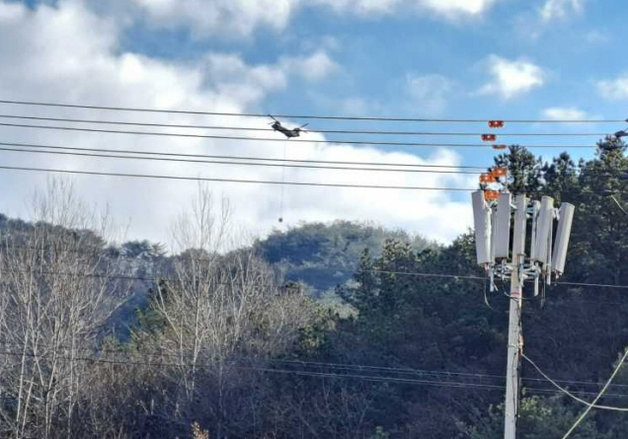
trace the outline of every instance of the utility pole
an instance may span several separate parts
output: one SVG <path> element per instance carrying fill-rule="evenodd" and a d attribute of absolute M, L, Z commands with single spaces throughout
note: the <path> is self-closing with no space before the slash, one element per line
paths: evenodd
<path fill-rule="evenodd" d="M 514 217 L 514 224 L 512 254 L 513 265 L 511 273 L 508 340 L 505 410 L 504 439 L 516 439 L 516 431 L 519 408 L 520 392 L 520 357 L 522 345 L 521 329 L 522 297 L 523 281 L 522 283 L 523 266 L 525 259 L 525 244 L 527 208 L 527 200 L 525 195 L 517 195 L 515 199 L 516 210 Z"/>
<path fill-rule="evenodd" d="M 522 326 L 523 286 L 525 280 L 534 280 L 534 295 L 538 295 L 540 278 L 549 286 L 553 275 L 557 277 L 563 274 L 574 211 L 574 206 L 568 203 L 562 203 L 560 209 L 554 208 L 554 200 L 550 197 L 544 196 L 540 201 L 535 201 L 530 204 L 525 194 L 516 195 L 511 205 L 511 194 L 505 190 L 481 189 L 472 194 L 474 219 L 477 263 L 487 271 L 490 281 L 491 293 L 497 289 L 494 282 L 495 276 L 504 281 L 510 278 L 508 339 L 504 425 L 504 439 L 516 439 L 517 423 L 519 416 L 521 357 L 523 345 Z M 526 227 L 529 216 L 532 220 L 529 254 L 526 254 Z M 492 174 L 481 175 L 480 183 L 491 179 Z M 554 237 L 554 219 L 558 220 Z M 512 246 L 510 246 L 511 224 L 512 223 Z"/>

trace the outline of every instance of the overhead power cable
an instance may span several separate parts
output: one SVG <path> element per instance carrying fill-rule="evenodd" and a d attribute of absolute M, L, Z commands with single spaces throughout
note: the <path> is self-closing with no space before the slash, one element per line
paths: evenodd
<path fill-rule="evenodd" d="M 267 118 L 270 114 L 243 112 L 218 112 L 194 110 L 163 109 L 140 107 L 111 106 L 47 102 L 20 100 L 6 100 L 0 100 L 0 104 L 64 108 L 133 112 L 198 115 L 239 117 L 256 117 Z M 448 119 L 426 118 L 394 117 L 370 116 L 313 115 L 307 115 L 272 113 L 274 117 L 282 118 L 330 120 L 375 121 L 406 122 L 427 122 L 450 123 L 485 123 L 492 119 Z M 558 120 L 550 119 L 501 119 L 508 123 L 623 123 L 626 119 L 562 119 Z"/>
<path fill-rule="evenodd" d="M 23 119 L 28 120 L 96 124 L 149 127 L 156 128 L 171 128 L 238 131 L 272 132 L 277 131 L 272 128 L 241 126 L 233 126 L 157 123 L 143 122 L 122 121 L 87 119 L 63 118 L 36 116 L 0 114 L 0 118 L 11 119 Z M 435 132 L 415 131 L 366 130 L 334 129 L 336 130 L 322 129 L 310 129 L 308 131 L 326 134 L 356 134 L 379 135 L 400 135 L 423 136 L 468 136 L 479 137 L 486 132 L 449 132 L 439 131 Z M 567 136 L 576 137 L 601 137 L 611 133 L 574 133 L 570 132 L 556 133 L 510 133 L 509 132 L 497 132 L 499 137 L 508 136 L 559 136 L 563 137 Z"/>
<path fill-rule="evenodd" d="M 596 287 L 601 288 L 624 289 L 628 289 L 628 285 L 603 284 L 599 283 L 576 282 L 561 281 L 554 283 L 558 285 L 571 286 Z"/>
<path fill-rule="evenodd" d="M 0 122 L 0 126 L 68 131 L 118 134 L 141 135 L 167 137 L 232 140 L 259 142 L 284 142 L 289 140 L 283 138 L 264 138 L 241 136 L 232 136 L 201 134 L 164 132 L 119 130 L 47 125 L 20 124 Z M 312 139 L 290 139 L 289 142 L 294 143 L 342 144 L 357 145 L 367 145 L 411 147 L 453 147 L 492 148 L 491 144 L 442 143 L 377 141 L 335 140 L 313 140 Z M 594 145 L 531 145 L 526 144 L 525 147 L 530 148 L 594 148 Z"/>
<path fill-rule="evenodd" d="M 346 370 L 365 373 L 378 373 L 404 375 L 453 378 L 460 379 L 485 379 L 502 381 L 506 378 L 502 375 L 465 372 L 456 372 L 444 370 L 431 370 L 402 367 L 378 366 L 350 363 L 335 363 L 260 357 L 238 357 L 228 361 L 240 363 L 258 361 L 280 364 L 284 367 L 300 367 L 339 370 Z M 53 352 L 66 354 L 70 351 L 77 353 L 96 355 L 109 354 L 113 355 L 124 354 L 136 357 L 151 358 L 173 358 L 177 360 L 193 357 L 192 349 L 176 349 L 176 352 L 169 353 L 161 351 L 155 352 L 140 350 L 130 350 L 122 346 L 117 348 L 77 348 L 76 346 L 60 345 L 49 346 L 36 343 L 40 356 L 48 356 Z M 0 342 L 0 346 L 6 349 L 17 349 L 23 353 L 26 346 L 22 343 Z M 600 386 L 600 383 L 589 381 L 565 380 L 554 380 L 561 383 L 583 385 Z M 545 379 L 538 378 L 524 377 L 523 381 L 536 382 L 545 382 Z M 615 384 L 614 387 L 627 389 L 628 385 Z M 378 375 L 384 377 L 388 375 Z M 628 396 L 622 394 L 618 396 Z M 585 392 L 594 394 L 594 392 Z"/>
<path fill-rule="evenodd" d="M 194 181 L 221 182 L 251 184 L 286 185 L 297 186 L 320 187 L 352 188 L 371 189 L 381 189 L 404 190 L 439 191 L 468 192 L 476 190 L 475 188 L 428 187 L 424 186 L 405 186 L 383 185 L 349 184 L 351 183 L 327 183 L 309 182 L 265 180 L 241 179 L 181 176 L 154 174 L 138 174 L 114 172 L 108 172 L 77 170 L 47 168 L 31 167 L 24 167 L 0 165 L 0 169 L 30 172 L 43 172 L 82 175 L 107 176 L 129 178 L 156 179 Z"/>
<path fill-rule="evenodd" d="M 322 372 L 302 371 L 295 370 L 232 365 L 233 367 L 246 370 L 253 370 L 271 373 L 285 373 L 297 375 L 317 377 L 361 379 L 369 381 L 382 382 L 393 382 L 410 384 L 433 385 L 445 387 L 464 388 L 479 388 L 486 389 L 503 390 L 503 386 L 489 384 L 467 383 L 463 382 L 430 380 L 422 380 L 410 378 L 386 377 L 371 375 L 349 374 L 342 374 Z M 93 356 L 71 356 L 57 355 L 56 359 L 72 362 L 80 362 L 110 364 L 132 366 L 190 368 L 193 366 L 197 369 L 204 369 L 214 366 L 210 364 L 200 363 L 154 362 L 125 360 L 105 358 Z M 0 351 L 0 355 L 19 357 L 36 357 L 36 354 L 12 351 Z"/>
<path fill-rule="evenodd" d="M 467 169 L 485 172 L 487 167 L 477 166 L 429 164 L 419 164 L 388 162 L 346 161 L 311 160 L 313 159 L 290 159 L 250 156 L 218 155 L 179 153 L 156 151 L 146 151 L 123 149 L 112 149 L 94 148 L 74 147 L 54 145 L 46 145 L 29 143 L 7 142 L 0 142 L 0 145 L 21 147 L 54 149 L 78 151 L 110 153 L 115 154 L 125 154 L 152 155 L 168 157 L 185 157 L 210 159 L 241 160 L 288 163 L 310 163 L 332 165 L 380 166 L 399 167 L 423 169 L 423 168 L 450 169 Z"/>
<path fill-rule="evenodd" d="M 436 278 L 458 280 L 486 281 L 489 278 L 473 275 L 464 275 L 444 273 L 410 272 L 373 269 L 367 269 L 366 272 L 383 274 L 416 277 Z M 119 275 L 99 273 L 84 273 L 40 272 L 40 274 L 56 274 L 64 276 L 89 277 L 96 277 L 129 280 L 140 280 L 157 282 L 161 280 L 172 280 L 176 281 L 176 279 L 169 279 L 163 276 L 149 276 Z M 628 285 L 597 284 L 593 283 L 561 282 L 556 282 L 555 285 L 580 286 L 616 289 L 628 289 Z M 23 246 L 10 246 L 9 249 L 23 249 L 44 250 L 44 248 Z M 63 250 L 66 251 L 81 254 L 95 254 L 79 250 L 71 249 Z M 136 259 L 136 258 L 125 256 L 116 256 L 112 259 Z M 350 273 L 355 273 L 355 271 L 341 269 L 336 271 Z M 9 270 L 0 268 L 0 272 Z M 600 300 L 595 303 L 603 303 Z M 269 284 L 265 286 L 276 285 L 274 284 Z"/>
<path fill-rule="evenodd" d="M 383 172 L 420 173 L 451 174 L 468 174 L 477 175 L 482 173 L 479 171 L 463 171 L 432 169 L 416 169 L 410 168 L 398 169 L 388 168 L 366 167 L 331 166 L 285 163 L 269 163 L 234 161 L 223 161 L 179 158 L 130 155 L 110 154 L 90 153 L 55 150 L 12 148 L 0 146 L 0 151 L 6 151 L 24 153 L 63 155 L 86 157 L 106 158 L 136 160 L 146 160 L 170 162 L 200 163 L 209 164 L 245 166 L 292 168 L 328 170 L 358 171 Z"/>
<path fill-rule="evenodd" d="M 246 365 L 230 364 L 237 369 L 257 371 L 267 373 L 274 373 L 323 378 L 346 379 L 357 379 L 366 381 L 424 385 L 465 389 L 467 388 L 504 391 L 504 385 L 458 381 L 448 381 L 436 379 L 420 379 L 349 373 L 341 373 L 308 371 Z M 78 356 L 56 355 L 57 361 L 65 361 L 74 363 L 81 362 L 96 364 L 107 364 L 125 366 L 142 366 L 152 368 L 184 368 L 207 369 L 214 366 L 212 364 L 199 362 L 193 363 L 173 362 L 141 361 L 125 359 L 107 358 L 95 356 Z M 29 357 L 42 359 L 43 355 L 24 352 L 1 350 L 0 355 L 10 356 L 18 358 Z M 525 390 L 534 393 L 557 393 L 556 390 L 530 387 Z M 607 396 L 623 397 L 628 396 L 624 394 L 611 394 Z M 577 391 L 574 393 L 585 394 L 592 394 L 592 392 L 584 391 Z"/>
<path fill-rule="evenodd" d="M 603 405 L 597 405 L 596 403 L 606 390 L 610 384 L 612 380 L 617 374 L 628 354 L 628 350 L 627 349 L 624 355 L 608 381 L 606 383 L 601 391 L 597 395 L 596 399 L 591 403 L 575 396 L 573 393 L 561 386 L 554 380 L 545 373 L 542 370 L 537 364 L 523 353 L 520 355 L 533 366 L 537 371 L 541 375 L 556 388 L 571 398 L 585 405 L 590 409 L 592 408 L 624 412 L 628 412 L 628 408 Z M 587 409 L 584 414 L 588 413 Z"/>
<path fill-rule="evenodd" d="M 88 278 L 118 279 L 123 280 L 137 280 L 157 282 L 164 280 L 169 281 L 178 282 L 178 279 L 170 279 L 164 276 L 146 276 L 126 275 L 118 274 L 78 272 L 39 271 L 33 270 L 21 270 L 0 268 L 0 272 L 27 273 L 34 274 L 67 276 L 71 277 Z M 484 278 L 470 275 L 459 275 L 435 273 L 413 272 L 399 272 L 383 270 L 365 270 L 370 272 L 379 273 L 420 277 L 445 278 L 471 280 L 484 280 Z M 277 284 L 269 283 L 267 284 L 256 284 L 262 286 L 275 286 Z M 10 246 L 11 249 L 26 248 L 18 246 Z M 76 253 L 83 253 L 77 250 Z M 84 254 L 88 254 L 86 251 Z"/>

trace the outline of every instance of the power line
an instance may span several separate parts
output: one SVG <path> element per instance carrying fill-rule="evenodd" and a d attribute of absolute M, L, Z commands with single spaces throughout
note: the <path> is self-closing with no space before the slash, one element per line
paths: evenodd
<path fill-rule="evenodd" d="M 592 287 L 605 288 L 624 289 L 628 289 L 628 285 L 623 285 L 605 284 L 597 283 L 575 282 L 564 282 L 560 281 L 562 282 L 556 282 L 554 283 L 558 285 L 573 286 L 577 286 Z"/>
<path fill-rule="evenodd" d="M 282 163 L 265 163 L 234 161 L 223 161 L 179 158 L 163 157 L 139 156 L 112 154 L 89 153 L 52 150 L 54 151 L 40 149 L 34 150 L 4 147 L 0 147 L 0 151 L 5 151 L 25 153 L 63 155 L 87 157 L 108 158 L 134 160 L 146 160 L 172 162 L 199 163 L 225 165 L 271 167 L 331 170 L 356 171 L 383 172 L 418 173 L 453 174 L 466 174 L 477 175 L 482 173 L 478 171 L 463 171 L 432 169 L 414 169 L 410 168 L 398 169 L 387 168 L 365 167 L 332 166 Z"/>
<path fill-rule="evenodd" d="M 628 356 L 628 351 L 627 349 L 616 367 L 606 383 L 599 393 L 592 402 L 587 407 L 570 428 L 563 437 L 562 439 L 566 439 L 577 427 L 583 420 L 589 412 L 595 405 L 600 398 L 602 397 L 617 374 L 621 368 L 624 362 Z M 615 410 L 620 411 L 628 411 L 628 408 L 621 410 L 615 407 Z"/>
<path fill-rule="evenodd" d="M 367 269 L 362 271 L 373 273 L 404 276 L 442 278 L 446 279 L 484 281 L 490 279 L 484 276 L 470 275 L 464 275 L 449 273 L 406 272 L 406 271 L 385 270 L 375 269 Z M 611 289 L 628 289 L 628 285 L 604 284 L 598 283 L 576 282 L 563 281 L 554 283 L 554 285 L 569 286 L 578 286 Z M 14 249 L 46 250 L 46 247 L 17 245 L 19 246 L 6 246 L 7 248 Z M 76 253 L 81 254 L 94 254 L 94 252 L 87 252 L 83 250 L 75 249 L 55 249 L 55 251 Z M 125 276 L 125 278 L 131 279 L 157 281 L 163 279 L 163 277 L 150 277 L 152 278 L 141 277 Z M 124 259 L 135 260 L 136 258 L 131 256 L 117 255 L 113 259 Z M 348 273 L 356 273 L 356 270 L 338 269 L 336 271 Z M 108 252 L 107 248 L 100 250 L 104 253 Z M 595 303 L 607 303 L 596 300 Z M 615 304 L 621 304 L 618 302 L 608 302 Z"/>
<path fill-rule="evenodd" d="M 89 277 L 110 279 L 133 280 L 138 280 L 158 282 L 162 280 L 169 281 L 178 281 L 177 279 L 173 279 L 162 276 L 142 276 L 98 273 L 72 272 L 44 271 L 5 269 L 0 267 L 0 272 L 20 272 L 47 275 L 57 275 L 75 277 Z M 484 278 L 473 276 L 447 274 L 414 272 L 399 272 L 383 270 L 373 270 L 366 271 L 379 273 L 420 277 L 445 278 L 469 280 L 484 280 Z M 261 284 L 257 283 L 257 285 L 272 286 L 276 284 Z M 340 270 L 338 271 L 351 272 L 348 270 Z M 17 246 L 12 248 L 26 248 Z M 83 253 L 77 250 L 76 253 Z M 130 257 L 128 259 L 134 259 Z"/>
<path fill-rule="evenodd" d="M 41 121 L 114 125 L 150 127 L 157 128 L 174 128 L 193 129 L 239 131 L 272 132 L 277 131 L 272 128 L 241 126 L 202 125 L 194 124 L 181 124 L 140 122 L 88 119 L 62 118 L 36 116 L 0 114 L 0 118 L 11 119 L 21 119 Z M 401 135 L 424 136 L 470 136 L 479 137 L 486 132 L 452 132 L 398 131 L 382 130 L 318 129 L 309 128 L 308 131 L 326 134 L 355 134 L 378 135 Z M 518 133 L 498 132 L 498 137 L 509 136 L 540 136 L 603 137 L 612 133 L 574 133 L 570 132 L 562 133 Z"/>
<path fill-rule="evenodd" d="M 324 378 L 345 379 L 356 379 L 375 382 L 388 382 L 404 384 L 429 385 L 434 386 L 456 388 L 468 388 L 504 391 L 504 386 L 493 384 L 436 380 L 426 380 L 385 376 L 324 372 L 272 368 L 266 367 L 243 366 L 236 364 L 231 364 L 235 369 L 252 370 L 267 373 L 275 373 Z M 214 366 L 208 363 L 158 362 L 125 360 L 88 356 L 77 356 L 57 355 L 55 359 L 71 362 L 81 362 L 127 366 L 164 367 L 205 369 Z M 18 357 L 44 357 L 44 355 L 25 352 L 0 351 L 0 355 Z M 552 389 L 538 388 L 526 388 L 527 391 L 542 393 L 558 393 Z M 627 394 L 609 394 L 606 396 L 627 397 Z M 593 392 L 583 391 L 577 391 L 574 393 L 585 394 L 594 394 Z"/>
<path fill-rule="evenodd" d="M 414 190 L 433 191 L 442 191 L 469 192 L 477 189 L 472 188 L 427 187 L 421 186 L 403 186 L 373 185 L 341 183 L 326 183 L 287 181 L 265 180 L 241 179 L 202 177 L 179 176 L 156 174 L 137 174 L 113 172 L 108 172 L 76 170 L 30 167 L 21 167 L 0 165 L 0 169 L 31 172 L 41 172 L 58 173 L 82 175 L 107 176 L 127 178 L 158 179 L 193 181 L 222 182 L 232 183 L 255 184 L 284 185 L 298 186 L 317 187 L 353 188 L 370 189 Z"/>
<path fill-rule="evenodd" d="M 492 379 L 503 380 L 505 376 L 490 374 L 446 371 L 447 370 L 432 370 L 383 366 L 377 366 L 357 364 L 305 361 L 307 360 L 291 360 L 274 358 L 239 357 L 229 360 L 233 362 L 260 361 L 282 364 L 292 366 L 297 366 L 349 370 L 366 372 L 367 371 L 407 375 L 428 376 L 444 376 L 448 378 L 453 378 L 457 377 L 466 378 Z M 184 349 L 188 353 L 183 353 L 181 349 L 171 353 L 132 350 L 122 347 L 116 349 L 108 348 L 80 348 L 64 345 L 49 346 L 37 344 L 37 349 L 44 352 L 38 355 L 43 356 L 49 356 L 51 351 L 68 351 L 81 352 L 95 354 L 131 354 L 132 356 L 149 358 L 162 357 L 178 359 L 191 356 L 192 349 Z M 565 380 L 554 380 L 561 383 L 599 386 L 600 383 L 589 381 Z M 25 344 L 7 342 L 0 343 L 5 348 L 24 350 Z M 524 377 L 523 381 L 545 382 L 545 379 Z M 614 384 L 615 387 L 626 388 L 628 385 Z"/>
<path fill-rule="evenodd" d="M 571 398 L 585 405 L 589 408 L 594 408 L 615 411 L 628 412 L 628 408 L 617 407 L 602 405 L 595 405 L 597 401 L 608 387 L 620 368 L 628 354 L 628 350 L 627 349 L 622 359 L 605 385 L 596 398 L 592 404 L 575 396 L 569 391 L 561 386 L 554 380 L 544 373 L 536 363 L 524 354 L 521 353 L 522 358 L 529 362 L 537 371 L 541 375 L 556 388 Z"/>
<path fill-rule="evenodd" d="M 209 139 L 256 141 L 269 142 L 284 142 L 289 140 L 282 138 L 268 138 L 254 137 L 199 134 L 164 132 L 103 129 L 60 126 L 6 123 L 1 122 L 0 126 L 54 130 L 118 134 L 143 135 L 153 136 Z M 369 145 L 392 146 L 421 147 L 465 147 L 480 148 L 487 149 L 493 147 L 489 144 L 442 143 L 375 141 L 339 140 L 320 140 L 298 139 L 289 139 L 291 143 L 347 144 L 352 145 Z M 594 145 L 523 145 L 527 148 L 594 148 Z"/>
<path fill-rule="evenodd" d="M 281 369 L 232 365 L 233 367 L 248 370 L 253 370 L 271 373 L 284 373 L 305 376 L 318 377 L 359 379 L 378 382 L 393 382 L 411 384 L 433 385 L 447 387 L 463 388 L 467 387 L 499 390 L 503 390 L 503 386 L 484 384 L 413 379 L 409 378 L 387 377 L 369 375 L 349 374 L 340 374 L 323 372 L 299 371 L 288 369 Z M 134 366 L 157 367 L 179 367 L 190 368 L 194 367 L 200 369 L 212 367 L 212 364 L 200 363 L 175 363 L 135 361 L 101 358 L 101 357 L 80 356 L 72 357 L 57 355 L 57 359 L 73 362 L 85 362 Z M 0 351 L 0 355 L 19 357 L 25 356 L 30 357 L 37 357 L 37 355 L 29 353 L 8 351 Z"/>
<path fill-rule="evenodd" d="M 131 154 L 146 155 L 153 155 L 171 157 L 186 157 L 215 159 L 238 160 L 244 160 L 287 163 L 310 163 L 334 165 L 352 165 L 385 166 L 419 168 L 454 169 L 470 169 L 485 172 L 487 168 L 478 166 L 427 164 L 416 164 L 389 162 L 342 161 L 315 160 L 309 159 L 290 159 L 249 156 L 219 155 L 172 153 L 157 151 L 144 151 L 124 149 L 112 149 L 94 148 L 74 147 L 54 145 L 46 145 L 29 143 L 9 142 L 0 142 L 0 145 L 21 147 L 38 148 L 58 149 L 94 152 Z"/>
<path fill-rule="evenodd" d="M 117 111 L 198 115 L 241 117 L 256 117 L 267 118 L 270 114 L 237 112 L 216 112 L 192 110 L 159 109 L 153 108 L 113 106 L 104 106 L 81 104 L 58 103 L 20 100 L 0 100 L 2 104 L 49 107 Z M 369 116 L 305 115 L 272 113 L 275 117 L 284 118 L 323 120 L 381 121 L 402 122 L 431 122 L 454 123 L 486 123 L 491 119 L 445 119 L 423 118 Z M 626 119 L 563 119 L 559 120 L 537 119 L 506 119 L 504 123 L 623 123 Z"/>
<path fill-rule="evenodd" d="M 361 370 L 371 370 L 388 372 L 400 374 L 431 375 L 461 376 L 471 378 L 484 378 L 504 380 L 506 378 L 502 375 L 476 373 L 457 372 L 404 368 L 355 364 L 316 362 L 296 360 L 268 359 L 265 361 L 293 364 L 299 364 L 335 368 Z M 571 384 L 590 385 L 598 386 L 601 384 L 590 381 L 564 380 L 556 380 L 554 381 Z M 538 378 L 524 377 L 523 380 L 526 381 L 545 382 L 546 380 Z M 628 385 L 615 384 L 616 387 L 628 387 Z"/>

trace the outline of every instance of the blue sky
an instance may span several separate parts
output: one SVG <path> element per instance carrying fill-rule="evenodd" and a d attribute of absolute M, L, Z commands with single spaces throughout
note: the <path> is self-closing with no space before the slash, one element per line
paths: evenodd
<path fill-rule="evenodd" d="M 266 112 L 329 114 L 400 115 L 411 117 L 481 118 L 547 118 L 547 108 L 576 110 L 586 117 L 626 118 L 625 101 L 602 97 L 597 83 L 619 77 L 626 72 L 621 57 L 621 45 L 628 35 L 622 13 L 625 9 L 619 1 L 595 2 L 580 0 L 546 1 L 494 1 L 481 13 L 446 17 L 415 7 L 409 2 L 390 11 L 354 14 L 324 6 L 305 5 L 294 9 L 287 22 L 278 29 L 269 24 L 259 26 L 242 36 L 226 29 L 221 31 L 200 30 L 191 22 L 166 30 L 156 30 L 150 19 L 143 17 L 130 30 L 122 48 L 172 59 L 191 60 L 209 50 L 238 53 L 249 63 L 274 63 L 289 54 L 305 53 L 314 48 L 323 48 L 336 65 L 335 71 L 321 81 L 294 80 L 288 89 L 270 94 L 254 108 Z M 521 61 L 537 66 L 543 75 L 542 83 L 506 98 L 501 93 L 477 94 L 478 90 L 496 80 L 489 72 L 495 64 L 495 56 L 511 62 Z M 442 97 L 414 96 L 408 82 L 413 78 L 440 78 L 448 83 Z M 615 130 L 613 126 L 567 126 L 559 130 L 579 132 Z M 544 128 L 537 126 L 516 126 L 516 131 L 543 132 Z M 569 150 L 573 155 L 591 156 L 591 151 Z M 554 142 L 560 144 L 583 143 L 574 138 Z M 465 151 L 465 160 L 479 159 L 476 153 Z"/>
<path fill-rule="evenodd" d="M 87 0 L 24 2 L 0 0 L 0 54 L 6 67 L 0 75 L 0 98 L 112 105 L 203 109 L 211 111 L 254 111 L 278 113 L 368 115 L 439 118 L 550 119 L 594 118 L 625 119 L 628 115 L 628 74 L 622 42 L 626 41 L 625 8 L 620 1 L 564 0 L 256 0 L 113 0 L 105 3 Z M 353 219 L 404 228 L 445 242 L 471 225 L 467 194 L 386 194 L 369 192 L 287 189 L 284 213 L 277 213 L 277 188 L 246 188 L 218 184 L 210 189 L 231 199 L 246 228 L 255 234 L 312 220 Z M 83 197 L 110 204 L 115 215 L 130 223 L 129 236 L 165 241 L 166 219 L 155 219 L 157 213 L 173 216 L 194 187 L 153 182 L 132 183 L 138 193 L 127 190 L 129 184 L 111 179 L 80 177 L 75 182 Z M 494 155 L 491 149 L 352 148 L 342 144 L 344 137 L 311 133 L 313 140 L 338 140 L 337 145 L 288 148 L 288 155 L 313 159 L 351 159 L 489 166 Z M 189 142 L 4 128 L 1 132 L 3 141 L 35 141 L 68 145 L 154 148 L 233 153 L 234 149 L 267 157 L 281 157 L 285 145 L 250 142 L 237 146 L 228 142 Z M 107 161 L 96 163 L 78 159 L 35 157 L 4 152 L 4 163 L 15 165 L 49 163 L 75 169 L 145 170 L 182 175 L 217 175 L 243 178 L 242 170 L 174 165 L 168 167 Z M 44 175 L 2 174 L 0 182 L 15 188 L 2 210 L 17 215 L 23 215 L 28 192 L 46 183 Z M 363 124 L 316 121 L 310 128 L 357 128 L 487 132 L 483 125 Z M 625 128 L 622 124 L 507 125 L 503 132 L 612 132 Z M 430 177 L 403 178 L 377 176 L 383 183 L 467 187 L 474 184 L 470 178 Z M 372 182 L 372 174 L 342 175 L 291 170 L 287 177 L 294 180 Z M 597 138 L 531 138 L 503 138 L 504 143 L 594 144 Z M 4 106 L 2 113 L 81 116 L 85 113 Z M 172 121 L 160 116 L 98 114 L 109 119 Z M 476 143 L 476 138 L 435 137 L 420 141 Z M 567 149 L 574 157 L 592 157 L 593 149 Z M 259 178 L 277 178 L 278 173 L 259 171 Z M 549 157 L 561 150 L 533 150 Z M 170 196 L 172 201 L 164 213 L 162 202 Z M 286 216 L 286 224 L 276 224 L 277 215 Z M 188 118 L 180 122 L 207 122 L 198 118 Z"/>

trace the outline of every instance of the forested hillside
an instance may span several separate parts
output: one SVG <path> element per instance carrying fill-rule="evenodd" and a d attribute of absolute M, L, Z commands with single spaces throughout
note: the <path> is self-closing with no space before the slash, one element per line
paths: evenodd
<path fill-rule="evenodd" d="M 348 223 L 310 224 L 275 233 L 249 247 L 226 250 L 231 228 L 226 216 L 212 210 L 210 194 L 204 191 L 191 211 L 176 223 L 178 250 L 168 255 L 160 246 L 143 241 L 110 246 L 102 218 L 71 197 L 71 188 L 59 184 L 37 203 L 32 222 L 0 218 L 0 437 L 113 437 L 122 438 L 191 437 L 207 431 L 210 438 L 501 438 L 508 300 L 501 285 L 499 291 L 489 294 L 484 274 L 476 264 L 472 234 L 464 234 L 447 247 L 381 227 Z M 546 194 L 577 206 L 565 277 L 536 297 L 526 292 L 523 318 L 524 352 L 548 376 L 583 400 L 592 401 L 628 344 L 628 290 L 602 285 L 628 285 L 628 180 L 621 178 L 628 170 L 624 144 L 608 139 L 600 143 L 596 158 L 576 164 L 565 153 L 546 163 L 516 145 L 495 160 L 510 169 L 509 187 L 513 193 Z M 529 362 L 524 362 L 520 430 L 521 438 L 561 438 L 585 407 L 545 380 Z M 593 409 L 571 437 L 615 439 L 628 437 L 626 413 Z M 628 365 L 623 368 L 598 405 L 628 408 Z M 341 304 L 354 312 L 346 315 L 320 301 L 306 284 L 318 292 L 333 288 Z"/>
<path fill-rule="evenodd" d="M 419 236 L 411 236 L 402 230 L 387 230 L 380 226 L 354 223 L 346 221 L 337 221 L 331 224 L 313 223 L 300 225 L 285 232 L 276 231 L 266 238 L 255 243 L 255 251 L 276 269 L 286 280 L 308 284 L 318 292 L 333 288 L 351 279 L 360 261 L 361 253 L 367 248 L 372 255 L 379 255 L 386 240 L 395 240 L 410 243 L 413 250 L 420 251 L 437 245 Z"/>

